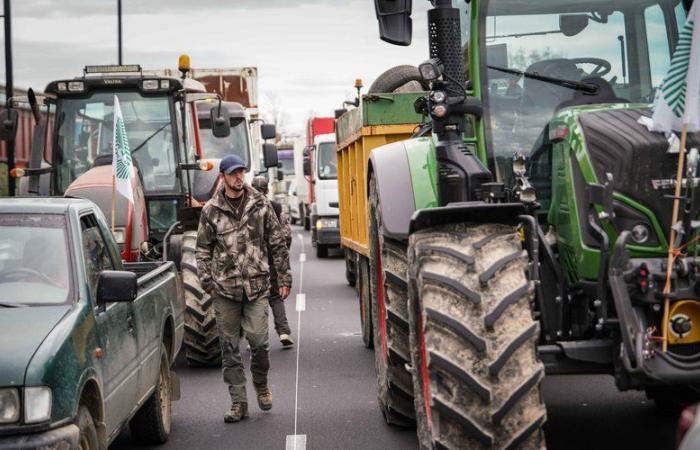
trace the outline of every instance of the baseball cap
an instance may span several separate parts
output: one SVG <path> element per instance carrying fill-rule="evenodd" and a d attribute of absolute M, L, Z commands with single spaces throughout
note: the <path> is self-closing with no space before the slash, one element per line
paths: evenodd
<path fill-rule="evenodd" d="M 234 154 L 232 154 L 224 157 L 220 162 L 219 171 L 225 174 L 230 174 L 234 171 L 238 169 L 243 168 L 247 170 L 247 167 L 243 160 L 238 156 Z"/>

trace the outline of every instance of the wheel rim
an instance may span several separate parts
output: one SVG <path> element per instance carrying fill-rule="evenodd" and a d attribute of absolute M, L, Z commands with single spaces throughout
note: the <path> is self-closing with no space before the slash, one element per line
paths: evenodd
<path fill-rule="evenodd" d="M 388 364 L 387 339 L 387 333 L 386 314 L 383 277 L 383 271 L 381 253 L 381 249 L 378 236 L 377 235 L 376 244 L 376 267 L 377 301 L 378 309 L 377 313 L 378 317 L 382 356 L 385 364 Z"/>
<path fill-rule="evenodd" d="M 161 412 L 161 418 L 164 430 L 168 433 L 170 432 L 171 424 L 171 412 L 170 389 L 170 379 L 167 364 L 162 364 L 159 383 L 159 400 Z"/>

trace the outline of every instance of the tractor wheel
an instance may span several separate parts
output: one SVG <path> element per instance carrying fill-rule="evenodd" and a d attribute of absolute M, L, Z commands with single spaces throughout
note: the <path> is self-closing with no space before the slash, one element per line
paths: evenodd
<path fill-rule="evenodd" d="M 423 81 L 417 67 L 410 65 L 401 65 L 389 69 L 381 74 L 371 85 L 368 92 L 370 94 L 401 92 L 414 92 L 424 90 L 429 90 L 427 86 L 422 85 Z"/>
<path fill-rule="evenodd" d="M 387 423 L 391 425 L 412 426 L 414 422 L 413 387 L 410 372 L 406 369 L 410 359 L 408 333 L 407 307 L 406 258 L 406 244 L 385 239 L 381 232 L 382 218 L 375 177 L 370 177 L 370 184 L 370 226 L 369 230 L 371 311 L 373 334 L 373 340 L 375 347 L 375 365 L 378 384 L 378 403 Z"/>
<path fill-rule="evenodd" d="M 365 347 L 369 349 L 373 348 L 373 335 L 370 293 L 369 262 L 364 256 L 358 256 L 358 274 L 356 287 L 358 291 L 358 296 L 359 300 L 362 336 Z"/>
<path fill-rule="evenodd" d="M 545 443 L 542 428 L 547 416 L 540 389 L 544 374 L 544 367 L 537 355 L 538 323 L 533 320 L 531 308 L 532 286 L 524 273 L 528 262 L 515 230 L 507 225 L 474 225 L 458 224 L 427 229 L 411 236 L 409 243 L 409 317 L 412 363 L 419 445 L 421 449 L 544 449 Z"/>
<path fill-rule="evenodd" d="M 216 324 L 212 298 L 202 290 L 197 272 L 197 265 L 195 255 L 196 239 L 197 231 L 187 231 L 183 236 L 181 269 L 186 302 L 184 348 L 188 365 L 192 367 L 216 367 L 221 365 L 221 351 L 218 331 Z"/>

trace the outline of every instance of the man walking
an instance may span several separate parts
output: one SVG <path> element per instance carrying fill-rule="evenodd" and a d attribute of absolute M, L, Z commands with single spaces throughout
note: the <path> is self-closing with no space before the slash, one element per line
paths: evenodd
<path fill-rule="evenodd" d="M 279 337 L 281 343 L 286 347 L 290 347 L 295 344 L 291 337 L 291 330 L 287 318 L 283 299 L 279 296 L 279 286 L 277 274 L 270 260 L 270 282 L 271 286 L 270 290 L 269 303 L 273 314 L 275 329 Z M 277 218 L 280 223 L 288 250 L 291 247 L 292 237 L 291 225 L 288 217 L 282 210 L 282 205 L 274 200 L 270 200 Z M 268 180 L 263 176 L 257 176 L 252 180 L 251 185 L 267 197 L 268 191 Z M 270 254 L 267 258 L 271 258 Z"/>
<path fill-rule="evenodd" d="M 232 399 L 231 409 L 223 415 L 225 422 L 237 422 L 247 416 L 246 380 L 240 354 L 239 343 L 242 329 L 251 348 L 251 371 L 259 407 L 264 411 L 272 408 L 272 395 L 268 385 L 269 357 L 268 328 L 268 299 L 270 284 L 270 261 L 278 274 L 279 286 L 279 296 L 284 300 L 289 294 L 292 280 L 289 264 L 288 251 L 277 219 L 270 203 L 262 194 L 244 183 L 244 177 L 247 169 L 244 162 L 236 155 L 229 155 L 221 160 L 220 167 L 223 187 L 207 202 L 202 211 L 198 231 L 196 254 L 199 275 L 202 288 L 212 296 L 222 348 L 223 376 Z"/>

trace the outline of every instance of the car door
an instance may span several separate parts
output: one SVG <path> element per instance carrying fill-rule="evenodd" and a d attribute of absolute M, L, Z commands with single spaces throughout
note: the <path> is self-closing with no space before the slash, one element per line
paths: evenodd
<path fill-rule="evenodd" d="M 103 356 L 98 360 L 102 376 L 107 433 L 111 434 L 119 429 L 135 405 L 138 386 L 138 347 L 133 315 L 133 307 L 131 303 L 114 303 L 98 306 L 96 295 L 99 273 L 104 270 L 115 270 L 116 265 L 108 248 L 103 234 L 94 215 L 92 213 L 81 216 L 82 248 L 85 274 L 95 315 L 96 325 Z"/>

